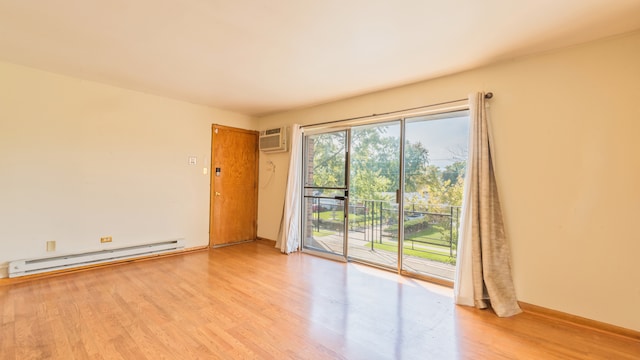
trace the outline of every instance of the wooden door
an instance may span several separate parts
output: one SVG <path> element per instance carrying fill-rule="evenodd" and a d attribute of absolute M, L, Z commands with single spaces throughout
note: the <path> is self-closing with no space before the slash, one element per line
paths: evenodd
<path fill-rule="evenodd" d="M 255 240 L 257 235 L 258 165 L 258 132 L 213 124 L 212 129 L 211 203 L 210 220 L 210 246 L 217 246 L 246 241 Z"/>

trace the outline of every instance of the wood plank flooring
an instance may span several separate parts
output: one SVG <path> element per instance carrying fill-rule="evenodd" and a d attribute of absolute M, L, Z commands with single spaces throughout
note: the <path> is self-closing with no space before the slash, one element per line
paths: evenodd
<path fill-rule="evenodd" d="M 135 262 L 0 287 L 0 359 L 337 359 L 640 359 L 640 341 L 588 330 L 527 313 L 502 320 L 490 312 L 453 306 L 449 289 L 361 265 L 335 262 L 303 254 L 283 255 L 266 243 L 256 242 L 141 262 Z"/>

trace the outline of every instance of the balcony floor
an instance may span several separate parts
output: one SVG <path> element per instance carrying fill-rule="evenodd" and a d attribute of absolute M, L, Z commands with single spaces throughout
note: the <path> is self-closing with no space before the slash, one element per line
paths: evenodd
<path fill-rule="evenodd" d="M 397 253 L 379 249 L 370 249 L 370 241 L 364 241 L 362 233 L 361 232 L 349 232 L 349 241 L 348 254 L 350 259 L 359 260 L 372 263 L 392 269 L 397 269 Z M 451 281 L 453 281 L 455 276 L 455 266 L 450 264 L 443 263 L 415 256 L 405 254 L 403 260 L 403 270 L 424 275 L 432 276 Z M 306 246 L 318 250 L 342 255 L 343 251 L 343 238 L 341 233 L 336 235 L 316 236 L 311 239 L 306 240 Z"/>

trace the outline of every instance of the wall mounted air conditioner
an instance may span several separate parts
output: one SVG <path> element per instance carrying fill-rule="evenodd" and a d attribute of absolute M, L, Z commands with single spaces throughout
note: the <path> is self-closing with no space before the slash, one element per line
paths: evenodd
<path fill-rule="evenodd" d="M 287 134 L 286 127 L 281 127 L 279 128 L 268 129 L 260 132 L 259 143 L 259 147 L 260 151 L 267 152 L 283 152 L 287 151 Z"/>

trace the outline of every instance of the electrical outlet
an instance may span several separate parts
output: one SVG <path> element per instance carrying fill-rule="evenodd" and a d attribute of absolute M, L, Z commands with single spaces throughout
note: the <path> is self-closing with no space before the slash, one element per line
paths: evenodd
<path fill-rule="evenodd" d="M 49 252 L 55 251 L 56 247 L 56 241 L 47 241 L 46 244 L 46 250 Z"/>
<path fill-rule="evenodd" d="M 110 236 L 106 236 L 108 237 L 101 237 L 100 240 L 101 243 L 107 243 L 112 242 L 112 237 Z"/>

